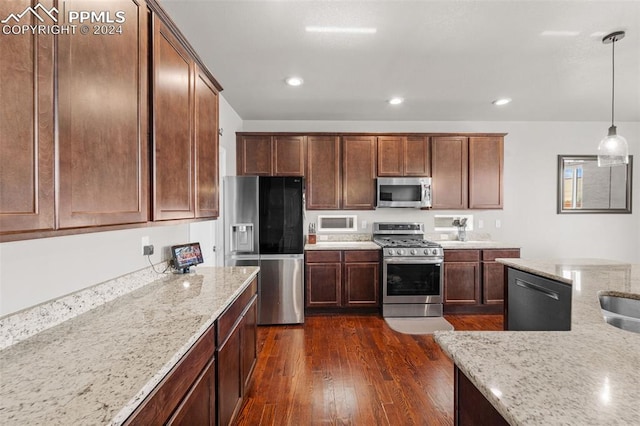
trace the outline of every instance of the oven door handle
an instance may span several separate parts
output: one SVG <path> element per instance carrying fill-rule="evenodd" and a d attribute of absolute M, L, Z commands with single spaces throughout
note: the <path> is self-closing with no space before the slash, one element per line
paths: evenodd
<path fill-rule="evenodd" d="M 389 264 L 426 264 L 439 265 L 443 263 L 443 260 L 436 259 L 408 257 L 393 257 L 389 258 L 383 258 L 384 263 Z"/>

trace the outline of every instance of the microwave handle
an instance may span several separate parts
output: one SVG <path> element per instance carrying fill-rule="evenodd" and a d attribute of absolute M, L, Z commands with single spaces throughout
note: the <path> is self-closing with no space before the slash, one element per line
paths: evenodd
<path fill-rule="evenodd" d="M 428 200 L 430 205 L 431 197 L 431 188 L 429 184 L 424 184 L 423 187 L 422 194 L 422 198 L 423 202 Z"/>

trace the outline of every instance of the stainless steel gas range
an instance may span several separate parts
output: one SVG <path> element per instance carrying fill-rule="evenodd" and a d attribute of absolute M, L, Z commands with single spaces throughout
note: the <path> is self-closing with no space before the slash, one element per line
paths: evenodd
<path fill-rule="evenodd" d="M 383 317 L 415 317 L 442 316 L 443 310 L 443 276 L 442 265 L 444 257 L 444 252 L 442 247 L 436 243 L 424 239 L 424 225 L 420 223 L 376 222 L 373 226 L 373 240 L 383 248 L 382 284 L 383 288 Z"/>

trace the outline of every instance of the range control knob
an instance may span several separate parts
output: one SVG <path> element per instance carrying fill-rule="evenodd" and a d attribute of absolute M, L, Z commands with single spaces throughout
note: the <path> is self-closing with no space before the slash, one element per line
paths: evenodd
<path fill-rule="evenodd" d="M 389 255 L 394 255 L 394 251 L 393 249 L 389 249 L 388 252 Z"/>
<path fill-rule="evenodd" d="M 433 255 L 437 255 L 438 252 L 437 249 L 433 248 L 435 249 L 432 249 L 432 253 Z"/>
<path fill-rule="evenodd" d="M 398 255 L 403 255 L 405 254 L 405 250 L 401 249 L 400 249 L 397 251 Z"/>
<path fill-rule="evenodd" d="M 430 252 L 429 249 L 424 249 L 424 253 L 425 255 L 429 255 Z"/>
<path fill-rule="evenodd" d="M 411 255 L 417 255 L 417 250 L 415 249 L 413 249 L 410 251 Z"/>

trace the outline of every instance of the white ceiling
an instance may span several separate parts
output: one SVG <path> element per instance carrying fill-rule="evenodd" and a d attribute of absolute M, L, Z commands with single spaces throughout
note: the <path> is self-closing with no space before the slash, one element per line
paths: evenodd
<path fill-rule="evenodd" d="M 356 120 L 481 121 L 608 121 L 611 117 L 611 68 L 612 46 L 601 43 L 602 36 L 617 30 L 627 31 L 626 37 L 616 44 L 616 121 L 640 121 L 640 1 L 531 1 L 459 0 L 439 1 L 371 0 L 367 1 L 207 0 L 159 0 L 224 88 L 223 96 L 244 120 Z M 305 32 L 305 26 L 376 27 L 376 34 L 322 34 Z M 283 79 L 292 75 L 302 76 L 305 85 L 295 88 L 286 86 Z M 510 97 L 514 102 L 502 108 L 490 103 L 500 97 Z M 394 107 L 385 102 L 394 95 L 405 98 L 405 104 Z M 569 31 L 578 33 L 571 36 L 541 35 L 545 31 Z"/>

